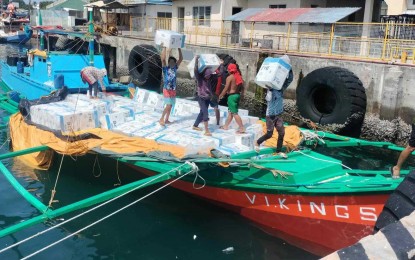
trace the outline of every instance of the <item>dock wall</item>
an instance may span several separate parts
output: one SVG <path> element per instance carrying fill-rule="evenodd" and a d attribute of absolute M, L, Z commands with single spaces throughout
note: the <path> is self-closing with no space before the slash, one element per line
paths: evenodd
<path fill-rule="evenodd" d="M 319 68 L 330 66 L 336 66 L 348 69 L 357 75 L 362 82 L 366 90 L 367 98 L 367 112 L 377 115 L 380 119 L 391 120 L 401 117 L 404 121 L 409 123 L 415 115 L 415 88 L 413 84 L 415 81 L 415 66 L 391 64 L 366 61 L 358 61 L 339 59 L 314 57 L 296 56 L 292 55 L 290 56 L 295 76 L 294 81 L 286 93 L 287 98 L 295 99 L 295 90 L 298 84 L 300 72 L 305 76 L 312 71 Z M 254 80 L 260 58 L 260 53 L 255 51 L 230 49 L 203 46 L 187 45 L 186 50 L 195 53 L 225 53 L 231 55 L 237 60 L 243 75 L 245 81 L 250 82 Z M 116 48 L 116 53 L 117 75 L 128 75 L 128 58 L 131 50 L 134 46 L 142 44 L 153 44 L 152 41 L 142 39 L 123 37 L 103 36 L 100 42 Z M 185 60 L 179 71 L 179 76 L 183 78 L 189 77 L 186 66 L 188 62 Z M 249 91 L 255 92 L 254 86 L 250 84 Z M 277 56 L 277 54 L 269 54 Z"/>

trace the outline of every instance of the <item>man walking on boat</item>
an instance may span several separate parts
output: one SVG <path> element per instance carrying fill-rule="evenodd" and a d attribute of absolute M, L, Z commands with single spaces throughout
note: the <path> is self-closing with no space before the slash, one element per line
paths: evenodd
<path fill-rule="evenodd" d="M 200 74 L 198 70 L 199 66 L 199 56 L 195 56 L 195 63 L 194 72 L 197 82 L 197 90 L 198 100 L 200 111 L 195 122 L 193 126 L 193 130 L 202 131 L 199 125 L 202 121 L 204 123 L 205 131 L 205 136 L 212 136 L 208 127 L 209 116 L 208 112 L 208 108 L 210 104 L 212 95 L 211 90 L 209 86 L 209 81 L 213 72 L 211 69 L 207 68 Z"/>
<path fill-rule="evenodd" d="M 256 144 L 255 149 L 258 153 L 260 150 L 260 145 L 265 141 L 271 138 L 273 135 L 274 127 L 278 133 L 278 138 L 277 142 L 276 153 L 283 158 L 287 158 L 287 155 L 281 151 L 283 143 L 285 132 L 283 119 L 279 116 L 283 111 L 283 93 L 289 86 L 293 80 L 293 74 L 292 70 L 290 70 L 287 78 L 284 83 L 282 89 L 278 90 L 268 87 L 266 98 L 267 103 L 266 118 L 266 127 L 267 131 L 265 135 L 258 139 Z M 284 54 L 284 56 L 280 58 L 290 65 L 290 60 L 288 56 Z"/>
<path fill-rule="evenodd" d="M 169 121 L 169 117 L 173 106 L 174 106 L 176 99 L 176 78 L 177 71 L 183 59 L 182 53 L 180 48 L 178 48 L 179 57 L 178 61 L 177 59 L 169 55 L 168 61 L 166 63 L 167 50 L 164 46 L 161 54 L 162 66 L 164 81 L 163 91 L 164 101 L 165 107 L 159 122 L 163 127 L 165 124 L 169 124 L 173 123 Z M 169 52 L 170 55 L 170 49 Z"/>
<path fill-rule="evenodd" d="M 83 68 L 80 73 L 83 83 L 88 83 L 89 87 L 88 94 L 89 92 L 90 98 L 92 98 L 97 99 L 98 91 L 98 81 L 104 93 L 106 89 L 106 88 L 104 84 L 103 79 L 107 74 L 107 72 L 105 68 L 101 69 L 91 66 L 86 66 L 88 67 Z"/>
<path fill-rule="evenodd" d="M 243 94 L 243 80 L 241 75 L 236 64 L 232 63 L 228 65 L 228 71 L 230 75 L 227 77 L 225 87 L 219 97 L 220 100 L 228 93 L 228 107 L 229 113 L 225 125 L 221 129 L 228 130 L 231 123 L 234 118 L 239 127 L 237 133 L 241 134 L 245 132 L 241 117 L 238 115 L 239 103 L 241 98 L 241 94 Z"/>

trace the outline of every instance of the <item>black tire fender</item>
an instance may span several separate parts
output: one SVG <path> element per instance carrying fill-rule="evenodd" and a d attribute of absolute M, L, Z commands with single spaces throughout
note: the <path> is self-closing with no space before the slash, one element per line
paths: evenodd
<path fill-rule="evenodd" d="M 386 202 L 383 209 L 378 218 L 375 224 L 374 231 L 376 232 L 390 224 L 397 222 L 401 219 L 411 214 L 415 209 L 415 171 L 410 172 L 405 178 L 396 189 L 390 196 Z"/>
<path fill-rule="evenodd" d="M 296 91 L 297 104 L 300 114 L 304 117 L 321 124 L 344 124 L 353 115 L 360 113 L 364 116 L 366 109 L 366 93 L 362 83 L 358 77 L 350 71 L 346 69 L 337 67 L 325 67 L 313 71 L 303 78 L 300 85 Z"/>
<path fill-rule="evenodd" d="M 160 56 L 157 49 L 153 46 L 149 45 L 137 45 L 131 50 L 128 61 L 128 67 L 132 78 L 134 83 L 140 87 L 152 90 L 159 91 L 162 77 L 162 65 Z"/>

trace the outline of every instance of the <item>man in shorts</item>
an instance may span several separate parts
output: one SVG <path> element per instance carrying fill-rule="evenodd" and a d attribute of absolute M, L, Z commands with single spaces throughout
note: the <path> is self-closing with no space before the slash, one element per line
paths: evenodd
<path fill-rule="evenodd" d="M 167 54 L 167 50 L 164 46 L 161 54 L 162 66 L 164 81 L 163 92 L 165 108 L 164 109 L 161 117 L 159 121 L 160 125 L 164 126 L 165 124 L 169 124 L 173 123 L 169 121 L 169 117 L 173 106 L 174 106 L 176 99 L 176 76 L 178 68 L 183 60 L 182 53 L 180 47 L 178 50 L 179 55 L 179 59 L 177 61 L 175 57 L 169 56 L 168 61 L 166 61 Z"/>
<path fill-rule="evenodd" d="M 393 179 L 397 179 L 400 178 L 400 171 L 402 166 L 409 156 L 415 149 L 415 122 L 413 122 L 411 126 L 412 126 L 412 130 L 410 136 L 408 144 L 405 149 L 401 152 L 396 165 L 392 167 L 391 168 L 391 175 Z"/>
<path fill-rule="evenodd" d="M 228 130 L 233 118 L 235 118 L 235 120 L 238 125 L 238 129 L 237 133 L 241 134 L 245 133 L 245 129 L 243 125 L 241 117 L 238 115 L 238 111 L 241 94 L 243 90 L 243 81 L 241 76 L 235 64 L 230 64 L 228 67 L 229 76 L 227 77 L 225 87 L 219 97 L 219 101 L 221 99 L 228 93 L 228 108 L 229 112 L 228 117 L 225 124 L 221 129 Z"/>

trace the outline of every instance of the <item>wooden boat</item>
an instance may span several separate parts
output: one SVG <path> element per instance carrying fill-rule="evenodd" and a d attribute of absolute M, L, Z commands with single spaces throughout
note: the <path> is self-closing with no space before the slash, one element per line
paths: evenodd
<path fill-rule="evenodd" d="M 0 30 L 0 43 L 10 43 L 15 44 L 22 45 L 28 42 L 31 38 L 33 34 L 33 30 L 28 26 L 24 26 L 24 29 L 22 30 L 11 32 L 12 31 L 6 32 L 4 30 Z"/>
<path fill-rule="evenodd" d="M 259 154 L 254 151 L 239 152 L 228 157 L 219 157 L 209 156 L 185 159 L 172 156 L 159 156 L 150 152 L 142 142 L 149 142 L 141 138 L 123 136 L 101 129 L 77 132 L 77 134 L 89 133 L 98 136 L 99 140 L 83 140 L 72 142 L 66 142 L 49 131 L 45 131 L 25 123 L 21 116 L 16 115 L 11 118 L 11 135 L 15 151 L 18 155 L 35 152 L 50 150 L 60 153 L 67 153 L 66 147 L 91 147 L 90 152 L 99 153 L 105 157 L 113 158 L 152 178 L 165 177 L 164 181 L 181 177 L 171 186 L 235 212 L 250 220 L 267 233 L 281 238 L 294 245 L 318 255 L 325 255 L 331 252 L 353 244 L 361 238 L 370 234 L 388 196 L 402 180 L 392 179 L 387 169 L 393 162 L 387 162 L 383 165 L 370 169 L 358 168 L 352 169 L 342 163 L 348 157 L 339 153 L 340 149 L 353 149 L 362 148 L 387 154 L 393 159 L 403 149 L 387 142 L 373 142 L 340 136 L 325 132 L 301 129 L 302 137 L 312 136 L 288 153 L 289 160 L 285 160 L 273 154 L 274 149 L 270 148 L 262 149 Z M 41 218 L 19 224 L 18 229 L 38 222 L 49 216 L 58 217 L 52 213 Z M 198 168 L 197 174 L 182 176 L 189 168 L 188 163 L 194 163 Z M 111 144 L 126 143 L 125 150 L 111 150 Z M 0 236 L 7 235 L 15 228 L 0 231 Z M 33 136 L 26 145 L 18 145 L 24 142 L 25 136 Z M 128 147 L 132 143 L 137 143 L 137 147 Z M 89 200 L 83 207 L 92 205 Z M 370 157 L 368 152 L 360 157 Z M 408 174 L 408 170 L 403 170 L 402 175 Z M 140 148 L 144 153 L 137 154 Z M 76 202 L 77 207 L 84 204 Z M 62 212 L 67 213 L 68 206 Z M 359 158 L 352 156 L 353 161 Z M 13 125 L 20 125 L 14 129 Z"/>
<path fill-rule="evenodd" d="M 105 68 L 104 57 L 99 53 L 95 53 L 94 44 L 93 28 L 88 32 L 80 32 L 68 31 L 56 26 L 35 26 L 30 31 L 30 37 L 33 29 L 38 31 L 38 35 L 42 35 L 38 43 L 39 48 L 24 53 L 8 55 L 7 61 L 0 62 L 2 71 L 1 78 L 1 84 L 31 100 L 36 99 L 62 87 L 63 83 L 68 89 L 70 93 L 86 93 L 88 88 L 87 84 L 83 83 L 80 77 L 80 72 L 84 67 L 92 65 L 98 68 Z M 45 38 L 48 40 L 50 35 L 60 35 L 63 37 L 74 37 L 77 45 L 72 52 L 65 49 L 73 47 L 73 45 L 64 46 L 63 50 L 57 51 L 50 51 L 50 44 L 45 44 Z M 112 92 L 125 91 L 127 86 L 116 83 L 109 82 L 108 77 L 104 77 L 104 84 L 106 84 L 108 92 Z M 7 36 L 3 36 L 5 40 L 12 40 L 17 41 L 20 39 Z M 25 91 L 29 86 L 32 91 Z M 84 44 L 83 50 L 80 50 Z M 19 65 L 18 61 L 22 61 Z"/>
<path fill-rule="evenodd" d="M 396 157 L 402 148 L 388 142 L 371 142 L 354 138 L 345 137 L 326 132 L 301 129 L 296 132 L 303 138 L 288 154 L 288 160 L 275 156 L 273 148 L 266 148 L 257 153 L 252 150 L 235 153 L 229 156 L 214 153 L 196 157 L 172 156 L 175 147 L 160 145 L 155 141 L 113 133 L 99 128 L 76 132 L 65 138 L 55 132 L 27 123 L 21 115 L 17 114 L 10 117 L 10 130 L 14 151 L 0 156 L 0 160 L 16 156 L 28 156 L 33 155 L 45 165 L 50 165 L 50 158 L 51 151 L 63 154 L 82 155 L 88 152 L 97 153 L 104 157 L 127 165 L 148 176 L 148 177 L 72 204 L 51 210 L 18 183 L 4 165 L 0 162 L 0 170 L 21 195 L 30 203 L 40 211 L 41 215 L 7 228 L 0 230 L 0 237 L 8 235 L 17 231 L 70 212 L 91 206 L 143 187 L 162 182 L 170 183 L 173 187 L 233 211 L 250 220 L 266 232 L 317 255 L 324 255 L 357 242 L 361 238 L 372 233 L 374 225 L 389 194 L 398 186 L 402 179 L 392 179 L 388 169 L 394 162 L 387 162 L 377 167 L 369 168 L 357 164 L 352 168 L 345 165 L 346 155 L 340 153 L 338 149 L 352 149 L 363 148 L 365 158 L 369 157 L 369 150 L 374 150 L 383 155 L 378 161 Z M 0 106 L 12 112 L 11 103 L 0 102 Z M 92 139 L 80 138 L 86 133 L 96 137 Z M 28 96 L 32 88 L 28 87 L 22 94 Z M 409 170 L 403 169 L 402 175 L 408 174 Z M 164 150 L 170 153 L 157 153 Z M 358 159 L 352 156 L 352 162 Z"/>

